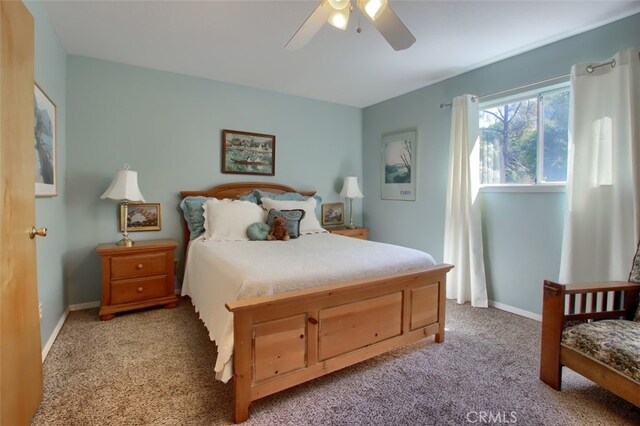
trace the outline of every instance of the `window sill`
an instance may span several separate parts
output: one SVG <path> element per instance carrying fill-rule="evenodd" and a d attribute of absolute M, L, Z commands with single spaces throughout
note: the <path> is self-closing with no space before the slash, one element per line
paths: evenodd
<path fill-rule="evenodd" d="M 564 192 L 566 191 L 566 183 L 560 183 L 556 184 L 509 184 L 487 185 L 480 185 L 481 192 L 507 192 L 530 193 Z"/>

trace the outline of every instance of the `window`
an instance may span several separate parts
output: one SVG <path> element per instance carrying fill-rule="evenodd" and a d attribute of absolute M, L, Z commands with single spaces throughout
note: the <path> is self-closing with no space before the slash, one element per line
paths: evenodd
<path fill-rule="evenodd" d="M 569 88 L 565 86 L 558 89 L 523 95 L 495 101 L 482 105 L 479 116 L 480 138 L 480 178 L 482 184 L 517 184 L 562 183 L 566 182 L 567 164 L 569 97 Z"/>

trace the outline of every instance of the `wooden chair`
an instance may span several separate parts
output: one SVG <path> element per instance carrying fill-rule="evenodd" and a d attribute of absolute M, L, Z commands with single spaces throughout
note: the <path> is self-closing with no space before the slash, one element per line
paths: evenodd
<path fill-rule="evenodd" d="M 629 282 L 619 281 L 572 284 L 559 284 L 546 280 L 544 284 L 540 370 L 540 379 L 556 390 L 561 390 L 562 367 L 566 366 L 640 408 L 640 383 L 581 352 L 562 344 L 562 336 L 565 328 L 580 323 L 597 321 L 606 319 L 633 320 L 638 308 L 640 284 L 631 281 L 637 281 L 640 270 L 640 245 L 634 261 L 634 267 Z M 640 329 L 640 322 L 636 323 Z"/>

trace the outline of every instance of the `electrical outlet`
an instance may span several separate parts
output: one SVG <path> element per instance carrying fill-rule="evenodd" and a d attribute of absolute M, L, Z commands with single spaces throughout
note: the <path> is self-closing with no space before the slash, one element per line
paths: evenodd
<path fill-rule="evenodd" d="M 39 303 L 39 317 L 41 320 L 43 316 L 42 309 L 42 303 Z"/>

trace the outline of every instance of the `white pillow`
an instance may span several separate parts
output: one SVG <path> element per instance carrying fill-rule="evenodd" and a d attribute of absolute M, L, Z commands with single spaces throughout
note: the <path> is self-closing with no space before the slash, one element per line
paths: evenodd
<path fill-rule="evenodd" d="M 204 236 L 205 240 L 222 241 L 226 241 L 249 240 L 246 233 L 247 228 L 252 224 L 258 222 L 265 222 L 265 215 L 263 210 L 256 204 L 248 201 L 230 200 L 228 199 L 220 200 L 213 198 L 204 203 L 203 207 L 204 211 L 204 225 L 205 231 Z"/>
<path fill-rule="evenodd" d="M 265 197 L 261 198 L 262 204 L 267 213 L 270 209 L 283 210 L 301 209 L 305 211 L 305 215 L 300 223 L 300 234 L 307 234 L 328 232 L 322 228 L 315 213 L 316 199 L 310 197 L 306 200 L 302 201 L 274 200 Z"/>

